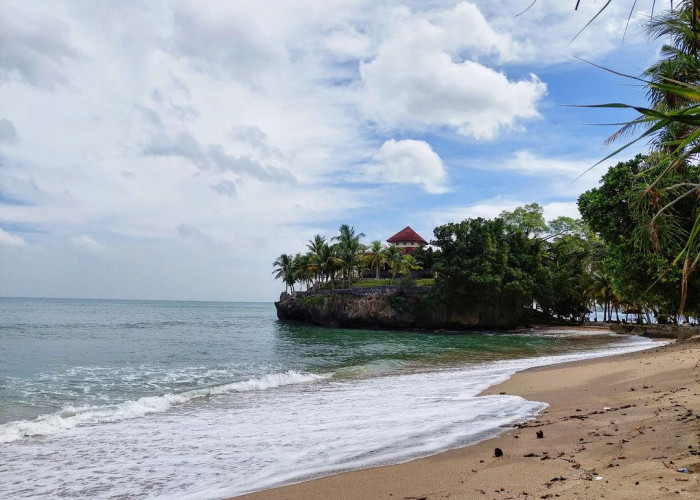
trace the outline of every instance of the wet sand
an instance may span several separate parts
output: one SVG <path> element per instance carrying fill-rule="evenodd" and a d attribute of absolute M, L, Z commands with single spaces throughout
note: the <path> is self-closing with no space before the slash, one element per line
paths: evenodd
<path fill-rule="evenodd" d="M 248 500 L 386 499 L 391 500 L 477 499 L 627 499 L 700 498 L 700 338 L 642 352 L 533 369 L 518 373 L 506 382 L 487 390 L 483 394 L 505 393 L 547 403 L 551 406 L 536 419 L 484 442 L 401 464 L 354 471 L 237 497 Z M 503 456 L 495 457 L 496 447 L 503 451 Z"/>

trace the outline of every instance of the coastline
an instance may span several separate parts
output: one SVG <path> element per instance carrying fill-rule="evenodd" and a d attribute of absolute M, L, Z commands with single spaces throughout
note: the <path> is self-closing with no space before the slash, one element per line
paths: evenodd
<path fill-rule="evenodd" d="M 507 381 L 487 389 L 481 395 L 505 393 L 550 404 L 538 418 L 480 443 L 400 464 L 357 470 L 235 497 L 240 500 L 297 499 L 451 499 L 493 498 L 497 499 L 566 498 L 589 499 L 696 498 L 700 490 L 700 409 L 700 367 L 694 368 L 700 357 L 700 339 L 695 339 L 638 352 L 534 368 L 517 373 Z M 495 447 L 503 451 L 503 457 L 494 457 Z M 538 430 L 545 434 L 541 440 L 535 436 Z M 685 467 L 690 473 L 677 472 Z"/>

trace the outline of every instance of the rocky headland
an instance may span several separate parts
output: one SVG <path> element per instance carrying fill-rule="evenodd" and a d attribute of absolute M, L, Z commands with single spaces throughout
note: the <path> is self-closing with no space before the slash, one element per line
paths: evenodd
<path fill-rule="evenodd" d="M 336 328 L 393 329 L 431 331 L 442 330 L 506 329 L 527 326 L 534 324 L 571 324 L 522 307 L 507 307 L 497 304 L 473 307 L 450 307 L 433 299 L 429 287 L 400 288 L 393 286 L 372 287 L 336 290 L 316 290 L 304 292 L 283 293 L 275 304 L 279 320 L 289 320 Z"/>

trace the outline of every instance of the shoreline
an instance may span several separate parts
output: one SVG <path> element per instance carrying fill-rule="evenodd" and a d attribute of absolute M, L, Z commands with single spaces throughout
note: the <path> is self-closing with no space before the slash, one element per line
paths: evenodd
<path fill-rule="evenodd" d="M 583 499 L 696 498 L 700 487 L 700 367 L 693 369 L 700 358 L 700 338 L 636 352 L 532 368 L 516 373 L 508 380 L 484 390 L 479 396 L 505 393 L 548 403 L 549 407 L 533 419 L 485 441 L 399 464 L 356 470 L 234 497 L 239 500 L 298 499 L 453 499 L 492 498 L 496 499 L 569 498 Z M 494 457 L 495 447 L 503 451 L 503 457 Z M 543 438 L 537 438 L 537 431 L 543 431 Z M 676 471 L 685 468 L 689 473 Z"/>

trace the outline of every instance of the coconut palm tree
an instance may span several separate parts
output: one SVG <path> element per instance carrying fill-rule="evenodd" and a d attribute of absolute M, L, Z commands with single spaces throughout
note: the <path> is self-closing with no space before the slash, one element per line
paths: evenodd
<path fill-rule="evenodd" d="M 322 253 L 320 258 L 322 270 L 326 278 L 331 280 L 331 288 L 334 289 L 335 283 L 335 278 L 338 271 L 342 269 L 343 262 L 338 255 L 338 244 L 327 245 L 322 249 Z"/>
<path fill-rule="evenodd" d="M 395 280 L 397 275 L 401 272 L 403 267 L 404 255 L 399 248 L 394 245 L 390 245 L 385 252 L 385 260 L 389 267 L 392 277 L 392 282 Z"/>
<path fill-rule="evenodd" d="M 359 256 L 362 251 L 363 247 L 360 242 L 360 238 L 365 237 L 364 233 L 355 234 L 355 228 L 344 224 L 339 227 L 339 235 L 334 237 L 333 240 L 338 242 L 338 256 L 344 263 L 344 270 L 347 276 L 348 282 L 348 288 L 351 286 L 352 278 L 355 268 L 359 265 Z"/>
<path fill-rule="evenodd" d="M 282 279 L 285 284 L 285 293 L 289 289 L 293 294 L 294 290 L 294 285 L 297 279 L 296 276 L 296 272 L 294 264 L 294 258 L 287 254 L 281 254 L 275 261 L 273 264 L 274 269 L 272 273 L 275 279 Z"/>
<path fill-rule="evenodd" d="M 409 253 L 410 254 L 404 254 L 404 258 L 403 260 L 401 273 L 404 275 L 409 275 L 411 270 L 418 270 L 422 269 L 422 267 L 413 255 Z"/>
<path fill-rule="evenodd" d="M 366 261 L 370 268 L 376 270 L 376 279 L 380 279 L 380 271 L 382 266 L 385 262 L 385 255 L 381 240 L 376 240 L 371 243 L 365 256 Z"/>
<path fill-rule="evenodd" d="M 313 280 L 315 275 L 315 267 L 312 263 L 311 254 L 304 254 L 298 253 L 294 256 L 293 263 L 296 279 L 305 285 L 308 291 L 309 285 Z"/>
<path fill-rule="evenodd" d="M 609 278 L 604 272 L 595 272 L 593 275 L 594 282 L 593 283 L 595 296 L 599 302 L 603 307 L 603 321 L 607 321 L 611 320 L 612 314 L 612 304 L 616 301 L 617 295 Z"/>
<path fill-rule="evenodd" d="M 325 237 L 321 236 L 320 234 L 316 234 L 312 240 L 308 240 L 307 247 L 310 253 L 310 265 L 312 265 L 314 269 L 314 274 L 316 282 L 320 281 L 322 279 L 323 271 L 323 257 L 328 247 Z"/>

